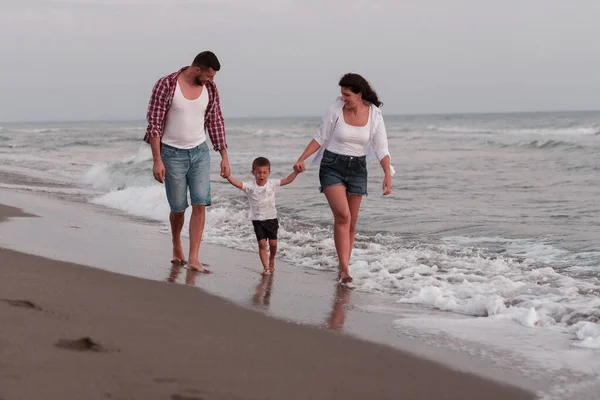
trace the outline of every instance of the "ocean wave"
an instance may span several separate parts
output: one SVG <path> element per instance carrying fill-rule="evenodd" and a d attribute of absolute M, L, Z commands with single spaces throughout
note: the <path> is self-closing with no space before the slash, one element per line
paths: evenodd
<path fill-rule="evenodd" d="M 536 135 L 594 135 L 600 132 L 600 127 L 567 127 L 565 128 L 538 128 L 516 129 L 511 129 L 499 130 L 499 133 L 519 135 L 535 134 Z"/>
<path fill-rule="evenodd" d="M 48 133 L 60 132 L 62 130 L 59 128 L 18 128 L 16 129 L 10 129 L 10 132 L 17 133 L 29 134 Z"/>
<path fill-rule="evenodd" d="M 79 178 L 79 182 L 97 189 L 103 189 L 107 191 L 116 190 L 122 190 L 129 187 L 143 187 L 148 186 L 154 182 L 151 172 L 151 165 L 152 155 L 149 146 L 142 146 L 135 155 L 117 163 L 99 163 L 95 164 L 85 173 Z"/>
<path fill-rule="evenodd" d="M 544 136 L 559 135 L 557 136 L 566 135 L 578 136 L 581 135 L 596 135 L 600 134 L 600 127 L 596 126 L 555 127 L 551 128 L 501 128 L 454 126 L 437 126 L 431 125 L 426 128 L 431 131 L 449 133 L 478 134 L 494 134 L 517 135 L 539 135 Z"/>
<path fill-rule="evenodd" d="M 450 133 L 459 133 L 482 134 L 489 134 L 494 132 L 488 128 L 469 127 L 459 126 L 447 126 L 438 127 L 440 126 L 429 125 L 426 129 L 439 132 Z"/>
<path fill-rule="evenodd" d="M 499 148 L 517 148 L 540 149 L 555 149 L 559 148 L 571 150 L 582 150 L 587 147 L 580 144 L 567 141 L 555 140 L 544 140 L 522 141 L 515 143 L 504 143 L 496 141 L 489 140 L 485 142 L 491 146 Z"/>
<path fill-rule="evenodd" d="M 574 345 L 592 347 L 598 342 L 596 328 L 600 319 L 600 281 L 596 278 L 581 279 L 569 275 L 567 269 L 558 267 L 556 261 L 565 258 L 566 251 L 549 246 L 541 248 L 534 243 L 523 243 L 506 240 L 504 254 L 488 251 L 482 246 L 486 239 L 470 242 L 466 239 L 452 243 L 405 243 L 401 237 L 391 234 L 366 233 L 357 235 L 350 268 L 359 291 L 385 293 L 396 298 L 398 302 L 418 305 L 470 316 L 492 318 L 503 318 L 525 327 L 557 329 L 574 338 Z M 330 226 L 298 220 L 296 216 L 282 208 L 280 212 L 279 255 L 288 262 L 298 267 L 327 271 L 334 275 L 337 268 L 336 254 Z M 209 243 L 255 252 L 256 245 L 251 226 L 247 220 L 247 206 L 243 196 L 225 198 L 214 196 L 213 206 L 208 209 L 204 239 Z M 139 217 L 149 218 L 162 222 L 164 232 L 168 232 L 168 209 L 163 186 L 152 184 L 145 187 L 126 187 L 95 198 L 92 202 L 120 210 Z M 573 257 L 573 266 L 577 266 L 577 259 Z"/>

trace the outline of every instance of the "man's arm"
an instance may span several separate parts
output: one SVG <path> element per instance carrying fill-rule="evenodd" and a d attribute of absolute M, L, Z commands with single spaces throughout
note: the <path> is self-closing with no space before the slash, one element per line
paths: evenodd
<path fill-rule="evenodd" d="M 212 144 L 215 151 L 219 152 L 222 158 L 221 165 L 221 176 L 224 177 L 230 170 L 227 152 L 226 134 L 225 131 L 224 120 L 221 109 L 219 93 L 215 84 L 211 82 L 206 84 L 210 86 L 213 96 L 212 106 L 211 106 L 205 117 L 205 129 L 208 133 Z"/>
<path fill-rule="evenodd" d="M 160 145 L 163 132 L 164 120 L 167 111 L 166 102 L 166 97 L 169 91 L 165 79 L 160 79 L 155 85 L 153 89 L 148 107 L 146 118 L 148 122 L 147 130 L 144 139 L 151 146 L 153 161 L 153 176 L 158 182 L 163 183 L 165 175 L 165 169 L 160 156 Z"/>
<path fill-rule="evenodd" d="M 165 168 L 160 155 L 161 137 L 152 137 L 149 142 L 151 147 L 153 160 L 153 175 L 156 180 L 161 183 L 164 183 L 165 173 Z"/>
<path fill-rule="evenodd" d="M 280 184 L 280 186 L 284 186 L 289 184 L 293 182 L 296 178 L 298 175 L 299 174 L 295 171 L 293 171 L 288 177 L 281 179 Z"/>
<path fill-rule="evenodd" d="M 219 93 L 215 84 L 213 83 L 207 83 L 211 87 L 213 98 L 213 103 L 205 117 L 205 128 L 209 135 L 212 144 L 215 151 L 221 153 L 221 156 L 227 156 L 226 149 L 227 147 L 224 120 L 221 109 Z"/>
<path fill-rule="evenodd" d="M 166 99 L 169 93 L 169 88 L 166 79 L 162 78 L 156 82 L 153 88 L 147 111 L 146 118 L 148 123 L 146 133 L 144 140 L 149 144 L 151 138 L 161 138 L 163 133 L 164 120 L 167 112 Z"/>

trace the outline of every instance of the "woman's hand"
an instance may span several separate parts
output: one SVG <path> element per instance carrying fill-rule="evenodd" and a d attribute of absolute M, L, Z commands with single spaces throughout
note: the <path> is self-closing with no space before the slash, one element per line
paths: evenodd
<path fill-rule="evenodd" d="M 306 168 L 305 165 L 304 161 L 299 159 L 293 167 L 293 168 L 296 173 L 300 173 L 304 172 Z"/>
<path fill-rule="evenodd" d="M 383 193 L 384 196 L 389 195 L 392 191 L 392 178 L 391 174 L 386 174 L 384 179 L 382 187 Z"/>

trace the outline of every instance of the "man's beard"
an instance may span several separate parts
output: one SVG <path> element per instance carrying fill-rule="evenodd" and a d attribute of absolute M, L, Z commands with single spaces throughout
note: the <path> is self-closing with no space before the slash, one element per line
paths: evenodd
<path fill-rule="evenodd" d="M 196 84 L 200 86 L 204 86 L 205 82 L 206 81 L 201 80 L 200 78 L 196 78 L 195 81 Z"/>

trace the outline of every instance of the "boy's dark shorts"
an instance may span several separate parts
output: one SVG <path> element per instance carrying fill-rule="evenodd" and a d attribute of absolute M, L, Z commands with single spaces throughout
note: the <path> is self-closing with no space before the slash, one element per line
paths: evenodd
<path fill-rule="evenodd" d="M 267 239 L 272 240 L 277 240 L 277 235 L 279 226 L 277 217 L 276 219 L 262 220 L 253 220 L 252 223 L 254 227 L 255 233 L 258 241 Z"/>

